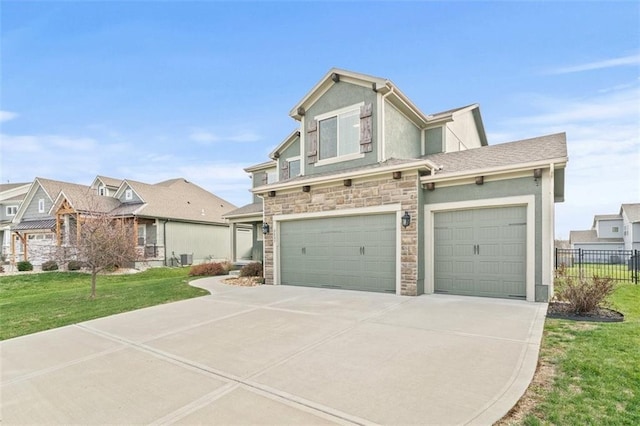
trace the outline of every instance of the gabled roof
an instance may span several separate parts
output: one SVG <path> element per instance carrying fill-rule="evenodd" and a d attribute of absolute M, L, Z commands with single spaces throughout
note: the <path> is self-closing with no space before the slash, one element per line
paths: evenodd
<path fill-rule="evenodd" d="M 566 133 L 558 133 L 529 139 L 454 152 L 433 154 L 422 157 L 441 167 L 434 175 L 428 176 L 425 180 L 436 180 L 440 177 L 451 175 L 465 174 L 495 170 L 497 171 L 514 167 L 550 161 L 561 162 L 567 162 Z"/>
<path fill-rule="evenodd" d="M 269 154 L 269 158 L 274 159 L 279 158 L 280 153 L 286 149 L 296 138 L 300 136 L 300 131 L 296 129 L 291 133 Z"/>
<path fill-rule="evenodd" d="M 192 183 L 182 178 L 176 178 L 155 185 L 129 180 L 124 181 L 136 192 L 140 198 L 144 200 L 144 204 L 137 204 L 133 214 L 139 216 L 197 222 L 216 223 L 224 223 L 223 214 L 237 207 L 236 206 Z"/>
<path fill-rule="evenodd" d="M 621 238 L 598 238 L 595 230 L 581 230 L 577 231 L 570 231 L 570 241 L 572 244 L 577 243 L 622 243 L 625 241 Z"/>
<path fill-rule="evenodd" d="M 101 196 L 95 193 L 90 187 L 84 188 L 67 188 L 60 191 L 49 212 L 52 217 L 66 199 L 76 212 L 83 213 L 87 212 L 104 213 L 109 213 L 120 205 L 120 201 L 115 198 L 106 196 Z"/>
<path fill-rule="evenodd" d="M 626 216 L 631 223 L 636 223 L 640 222 L 640 203 L 635 203 L 631 204 L 621 204 L 620 215 L 622 215 L 623 211 Z"/>
<path fill-rule="evenodd" d="M 422 127 L 427 124 L 428 120 L 427 116 L 393 83 L 388 79 L 336 68 L 332 68 L 292 109 L 289 114 L 293 118 L 299 121 L 302 117 L 307 109 L 312 105 L 334 84 L 338 84 L 342 81 L 366 87 L 370 87 L 372 90 L 385 95 L 392 92 L 385 98 L 390 102 L 416 124 Z"/>
<path fill-rule="evenodd" d="M 0 202 L 11 201 L 19 201 L 23 200 L 28 192 L 31 182 L 26 183 L 18 183 L 0 184 Z"/>
<path fill-rule="evenodd" d="M 622 216 L 621 215 L 611 214 L 606 214 L 604 215 L 594 215 L 593 223 L 592 224 L 592 228 L 595 229 L 597 221 L 614 220 L 622 220 Z"/>
<path fill-rule="evenodd" d="M 32 183 L 24 199 L 19 208 L 17 213 L 14 217 L 13 222 L 16 223 L 21 220 L 27 208 L 32 201 L 35 194 L 40 187 L 41 187 L 51 202 L 55 200 L 62 189 L 82 189 L 86 190 L 90 187 L 72 183 L 37 177 Z"/>
<path fill-rule="evenodd" d="M 105 187 L 118 188 L 119 188 L 123 180 L 122 179 L 114 178 L 103 176 L 98 175 L 94 180 L 92 184 L 91 185 L 92 188 L 97 188 L 101 182 Z"/>

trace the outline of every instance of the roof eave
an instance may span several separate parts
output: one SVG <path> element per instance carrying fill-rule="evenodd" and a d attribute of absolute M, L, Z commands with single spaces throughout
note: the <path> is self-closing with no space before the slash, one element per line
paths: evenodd
<path fill-rule="evenodd" d="M 443 175 L 437 173 L 430 175 L 422 176 L 420 179 L 421 183 L 438 182 L 442 182 L 467 178 L 481 175 L 482 176 L 488 176 L 520 171 L 531 170 L 537 168 L 545 168 L 553 165 L 555 169 L 565 168 L 568 158 L 566 157 L 560 157 L 560 158 L 540 160 L 538 161 L 523 163 L 519 163 L 498 167 L 493 167 L 461 171 Z"/>
<path fill-rule="evenodd" d="M 301 180 L 296 180 L 288 182 L 264 185 L 251 189 L 251 192 L 255 194 L 265 193 L 271 191 L 293 188 L 303 185 L 307 185 L 333 182 L 351 178 L 371 177 L 396 171 L 418 170 L 423 169 L 435 170 L 437 167 L 431 160 L 421 160 L 416 162 L 396 164 L 373 169 L 356 170 L 348 172 L 340 173 Z"/>

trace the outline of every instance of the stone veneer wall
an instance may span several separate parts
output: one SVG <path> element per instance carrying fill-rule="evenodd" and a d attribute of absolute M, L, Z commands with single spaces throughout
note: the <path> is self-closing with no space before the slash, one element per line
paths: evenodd
<path fill-rule="evenodd" d="M 419 213 L 417 207 L 419 182 L 417 173 L 403 174 L 400 179 L 394 180 L 389 172 L 389 176 L 354 180 L 351 187 L 345 187 L 340 181 L 330 185 L 311 186 L 310 193 L 301 192 L 303 183 L 296 189 L 276 192 L 276 197 L 264 196 L 264 214 L 265 220 L 273 230 L 272 215 L 285 215 L 360 208 L 392 204 L 401 204 L 402 213 L 407 210 L 412 218 L 410 226 L 404 229 L 398 221 L 397 225 L 401 232 L 401 295 L 417 295 L 418 255 L 418 246 L 417 225 Z M 274 284 L 273 245 L 273 232 L 264 236 L 264 263 L 265 283 Z"/>

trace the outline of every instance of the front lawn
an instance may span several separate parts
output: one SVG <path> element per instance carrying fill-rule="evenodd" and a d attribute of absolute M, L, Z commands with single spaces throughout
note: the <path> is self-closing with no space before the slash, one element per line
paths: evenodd
<path fill-rule="evenodd" d="M 50 272 L 34 274 L 0 276 L 0 340 L 6 339 L 119 313 L 174 301 L 206 295 L 208 291 L 188 286 L 188 268 L 153 268 L 144 272 L 126 275 L 99 275 L 97 281 L 97 298 L 90 300 L 90 274 L 67 272 Z"/>
<path fill-rule="evenodd" d="M 593 323 L 554 319 L 547 319 L 541 349 L 538 372 L 520 404 L 525 407 L 519 418 L 501 423 L 510 424 L 545 425 L 640 425 L 640 285 L 619 284 L 610 299 L 613 308 L 625 314 L 625 320 L 621 323 Z"/>

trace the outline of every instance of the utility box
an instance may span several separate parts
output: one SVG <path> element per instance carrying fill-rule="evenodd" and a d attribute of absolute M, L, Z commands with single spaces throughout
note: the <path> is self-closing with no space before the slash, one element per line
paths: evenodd
<path fill-rule="evenodd" d="M 188 265 L 192 265 L 193 261 L 193 254 L 182 254 L 180 255 L 181 261 L 181 265 L 184 266 Z"/>

